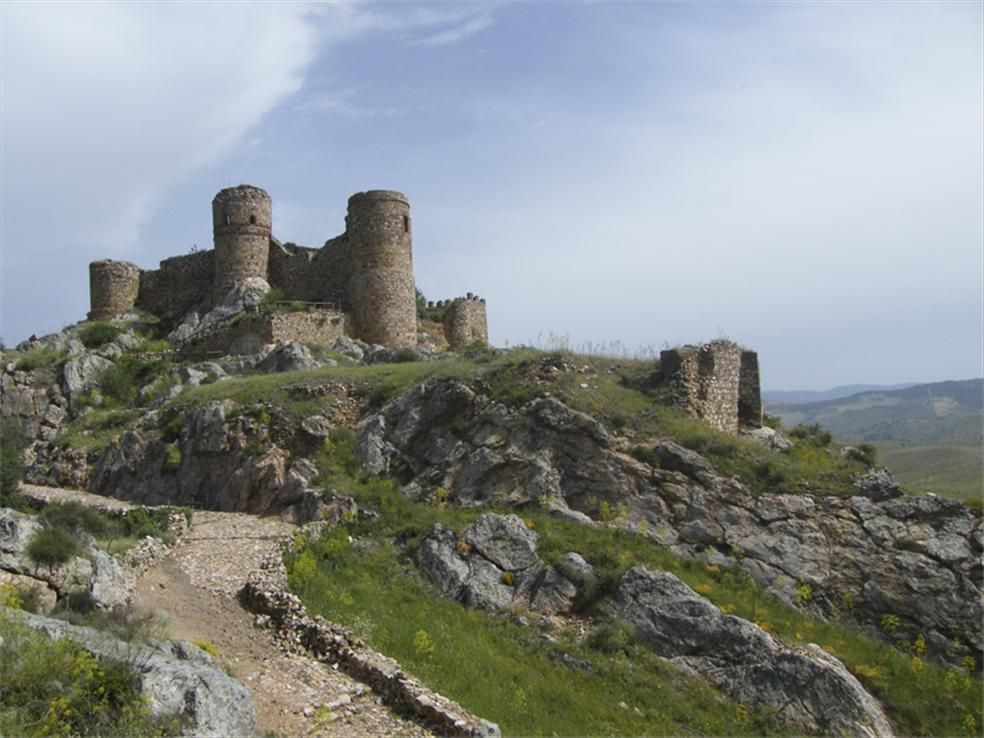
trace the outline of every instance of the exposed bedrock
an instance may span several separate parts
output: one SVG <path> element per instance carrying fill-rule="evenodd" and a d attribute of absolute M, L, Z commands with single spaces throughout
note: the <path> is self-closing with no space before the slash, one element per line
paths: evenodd
<path fill-rule="evenodd" d="M 368 471 L 399 477 L 409 494 L 420 494 L 440 486 L 464 507 L 538 502 L 543 508 L 586 522 L 601 501 L 631 511 L 622 522 L 635 528 L 644 519 L 650 536 L 680 555 L 704 557 L 713 564 L 739 567 L 786 602 L 795 603 L 797 588 L 809 587 L 809 601 L 797 603 L 820 613 L 848 618 L 879 630 L 882 616 L 892 614 L 902 623 L 893 634 L 913 640 L 923 633 L 932 656 L 956 662 L 968 654 L 980 660 L 982 646 L 982 512 L 957 500 L 932 496 L 895 498 L 877 502 L 862 496 L 847 498 L 819 495 L 752 495 L 738 480 L 721 476 L 705 458 L 668 441 L 654 446 L 658 469 L 616 451 L 606 430 L 598 422 L 552 398 L 538 399 L 516 410 L 491 401 L 459 381 L 433 380 L 406 392 L 359 425 L 360 459 Z"/>

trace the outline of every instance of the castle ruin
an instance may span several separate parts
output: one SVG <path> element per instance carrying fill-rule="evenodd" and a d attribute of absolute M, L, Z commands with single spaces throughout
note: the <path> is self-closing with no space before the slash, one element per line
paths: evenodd
<path fill-rule="evenodd" d="M 403 193 L 381 189 L 358 193 L 349 198 L 344 233 L 327 241 L 321 248 L 307 248 L 273 238 L 271 198 L 264 190 L 247 184 L 221 190 L 212 201 L 214 249 L 165 259 L 156 270 L 143 270 L 129 262 L 103 260 L 90 263 L 90 320 L 112 319 L 138 308 L 168 319 L 179 318 L 193 308 L 203 312 L 220 302 L 229 291 L 249 278 L 260 278 L 282 293 L 284 300 L 306 304 L 304 312 L 251 317 L 223 333 L 200 338 L 201 347 L 216 350 L 240 349 L 280 339 L 328 343 L 343 334 L 392 348 L 417 346 L 417 304 L 412 262 L 412 233 L 409 200 Z M 486 302 L 470 294 L 447 302 L 443 327 L 446 342 L 453 348 L 488 339 Z"/>
<path fill-rule="evenodd" d="M 686 346 L 662 351 L 660 355 L 660 381 L 672 388 L 675 401 L 690 414 L 704 420 L 715 429 L 736 435 L 740 427 L 761 428 L 763 415 L 757 354 L 727 340 L 719 340 L 698 346 Z"/>

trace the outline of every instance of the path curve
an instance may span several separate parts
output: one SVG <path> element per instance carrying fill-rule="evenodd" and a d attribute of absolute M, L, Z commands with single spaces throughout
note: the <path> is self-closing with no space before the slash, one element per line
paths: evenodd
<path fill-rule="evenodd" d="M 169 637 L 190 641 L 205 641 L 215 646 L 220 660 L 251 692 L 257 711 L 257 733 L 287 737 L 364 738 L 371 736 L 431 736 L 427 730 L 392 713 L 366 685 L 305 655 L 283 653 L 270 631 L 255 627 L 253 616 L 240 607 L 235 596 L 265 555 L 296 528 L 276 517 L 260 518 L 249 514 L 194 511 L 190 529 L 165 557 L 137 580 L 133 603 L 139 608 L 165 617 Z M 126 502 L 78 491 L 23 484 L 25 495 L 50 501 L 76 501 L 105 508 L 120 509 L 134 507 Z"/>

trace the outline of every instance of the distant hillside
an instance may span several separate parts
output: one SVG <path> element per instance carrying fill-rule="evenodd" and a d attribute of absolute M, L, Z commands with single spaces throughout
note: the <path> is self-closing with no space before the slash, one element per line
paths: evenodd
<path fill-rule="evenodd" d="M 973 379 L 916 385 L 900 389 L 867 391 L 841 398 L 803 404 L 769 402 L 766 407 L 768 412 L 781 418 L 785 425 L 818 424 L 829 430 L 840 439 L 857 442 L 905 441 L 915 443 L 982 442 L 983 379 Z"/>
<path fill-rule="evenodd" d="M 817 403 L 844 398 L 863 392 L 878 391 L 888 391 L 912 387 L 915 383 L 903 383 L 892 385 L 882 385 L 860 384 L 843 385 L 825 391 L 803 390 L 792 390 L 786 391 L 780 390 L 762 391 L 762 397 L 767 409 L 771 406 L 779 405 Z"/>

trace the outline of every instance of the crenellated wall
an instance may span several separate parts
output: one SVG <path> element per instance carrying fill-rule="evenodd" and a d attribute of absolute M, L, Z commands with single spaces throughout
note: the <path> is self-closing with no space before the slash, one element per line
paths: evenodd
<path fill-rule="evenodd" d="M 213 285 L 215 269 L 215 251 L 207 250 L 181 256 L 172 257 L 160 262 L 159 269 L 140 271 L 140 288 L 136 306 L 163 317 L 171 317 L 180 316 L 200 303 L 209 295 Z"/>
<path fill-rule="evenodd" d="M 754 352 L 745 350 L 732 342 L 720 340 L 699 346 L 685 346 L 661 352 L 660 359 L 661 380 L 672 388 L 677 403 L 691 414 L 706 421 L 713 427 L 721 431 L 736 434 L 740 425 L 760 426 L 762 415 L 757 356 Z"/>

